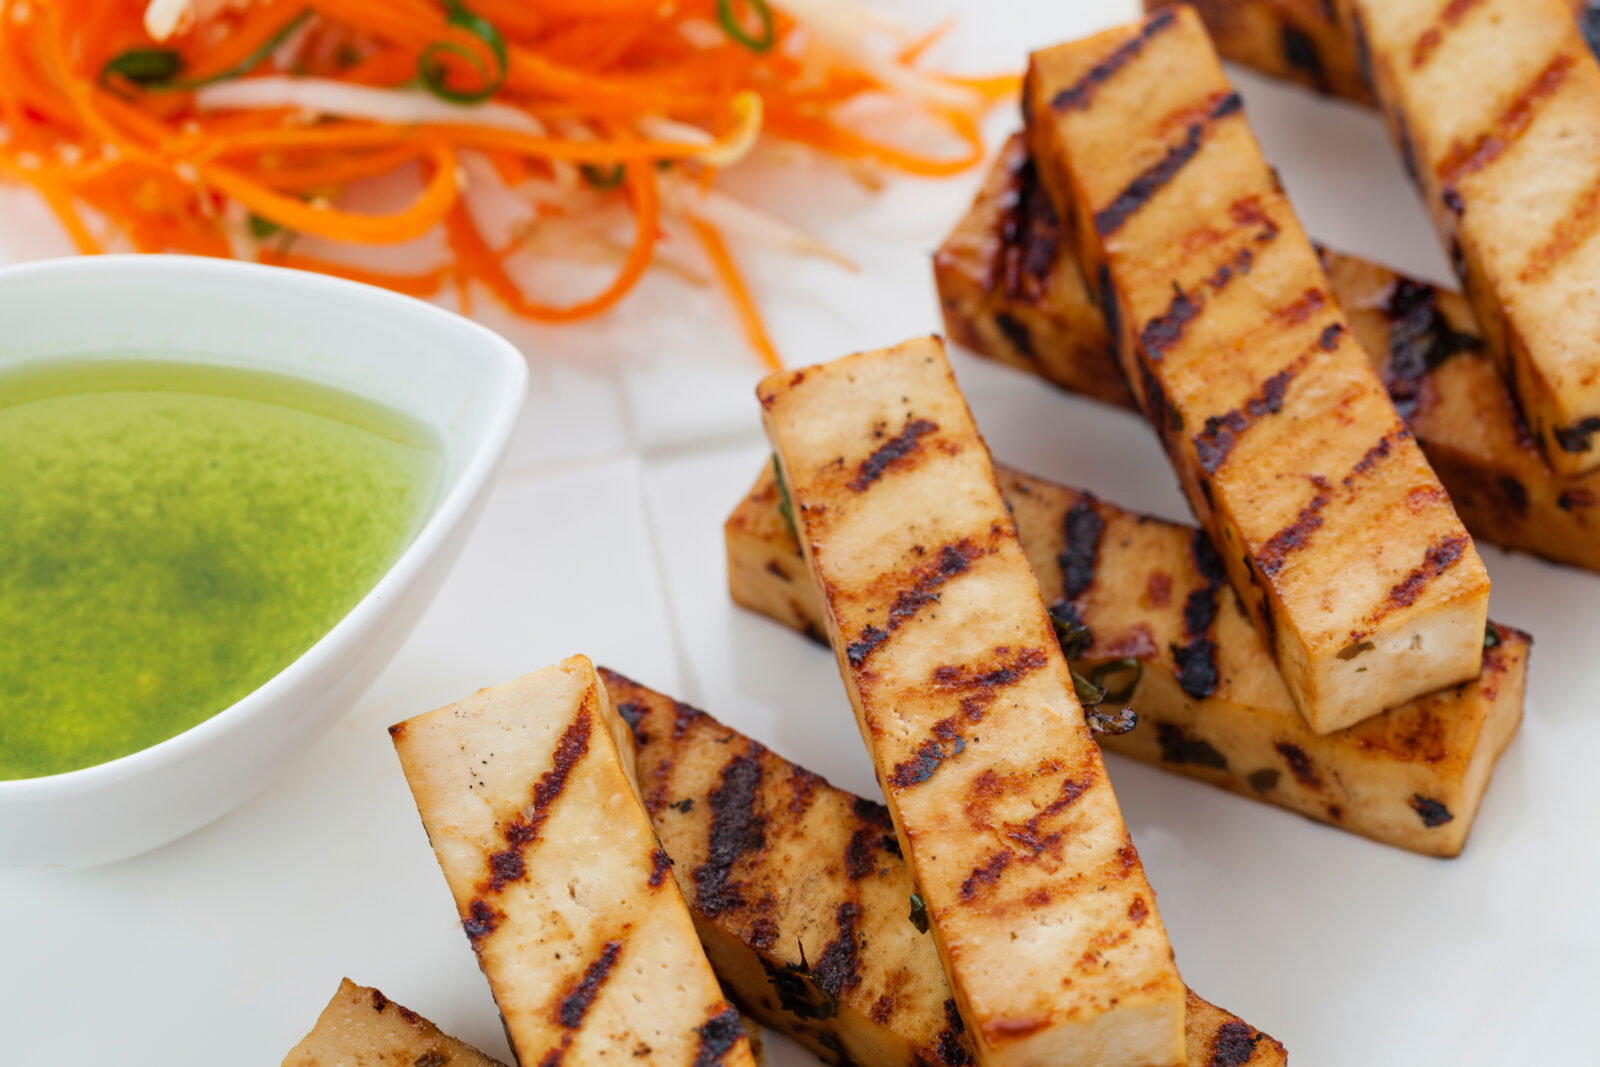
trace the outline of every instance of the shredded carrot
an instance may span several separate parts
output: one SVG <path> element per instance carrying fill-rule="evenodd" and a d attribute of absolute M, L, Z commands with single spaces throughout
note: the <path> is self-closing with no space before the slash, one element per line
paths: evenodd
<path fill-rule="evenodd" d="M 721 234 L 715 227 L 694 219 L 691 226 L 705 251 L 720 282 L 732 301 L 749 342 L 770 369 L 781 370 L 784 365 L 772 342 L 758 308 L 729 252 Z"/>
<path fill-rule="evenodd" d="M 31 186 L 83 254 L 115 247 L 219 256 L 245 254 L 279 266 L 324 272 L 428 298 L 453 289 L 464 310 L 478 284 L 516 313 L 539 322 L 567 322 L 600 314 L 623 300 L 653 264 L 664 228 L 687 226 L 724 289 L 752 349 L 772 368 L 782 364 L 733 251 L 743 237 L 814 250 L 816 245 L 772 236 L 796 231 L 746 205 L 712 219 L 690 214 L 672 197 L 664 209 L 656 172 L 666 166 L 708 192 L 761 134 L 810 146 L 841 160 L 925 177 L 959 173 L 984 156 L 978 121 L 987 109 L 1018 90 L 1016 75 L 970 76 L 930 72 L 917 65 L 951 25 L 874 41 L 838 40 L 759 0 L 510 0 L 251 0 L 195 5 L 168 40 L 153 41 L 143 19 L 150 0 L 0 0 L 0 180 Z M 516 278 L 517 259 L 552 243 L 484 234 L 467 202 L 482 180 L 526 201 L 531 229 L 608 204 L 623 205 L 633 218 L 633 238 L 614 277 L 594 295 L 567 305 L 540 298 Z M 955 149 L 880 140 L 849 127 L 840 110 L 866 94 L 889 94 L 943 125 Z M 353 246 L 401 244 L 440 229 L 449 258 L 417 272 L 361 268 L 291 250 L 296 234 Z M 359 211 L 360 196 L 341 194 L 356 182 L 379 179 L 418 182 L 411 203 L 383 215 Z"/>

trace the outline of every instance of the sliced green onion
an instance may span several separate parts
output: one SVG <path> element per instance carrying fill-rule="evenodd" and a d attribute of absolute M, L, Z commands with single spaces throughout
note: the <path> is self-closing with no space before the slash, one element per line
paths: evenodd
<path fill-rule="evenodd" d="M 1106 700 L 1107 694 L 1105 689 L 1089 679 L 1084 677 L 1075 670 L 1070 670 L 1076 696 L 1084 709 L 1095 707 Z"/>
<path fill-rule="evenodd" d="M 102 70 L 101 81 L 105 81 L 112 75 L 118 75 L 147 91 L 162 92 L 190 91 L 244 76 L 267 59 L 282 46 L 285 41 L 310 18 L 313 13 L 309 8 L 301 11 L 286 23 L 255 51 L 231 68 L 203 78 L 183 80 L 178 78 L 183 66 L 183 59 L 177 52 L 161 49 L 132 49 L 110 60 Z"/>
<path fill-rule="evenodd" d="M 1049 614 L 1056 631 L 1059 643 L 1063 653 L 1069 660 L 1081 657 L 1095 643 L 1092 629 L 1078 620 L 1067 602 L 1062 601 L 1050 607 Z"/>
<path fill-rule="evenodd" d="M 779 510 L 791 535 L 798 544 L 799 538 L 795 521 L 793 503 L 778 457 L 773 455 L 773 466 L 780 495 Z"/>
<path fill-rule="evenodd" d="M 585 181 L 593 188 L 600 191 L 614 190 L 622 185 L 626 173 L 623 164 L 618 163 L 609 168 L 593 164 L 581 164 L 579 170 Z"/>
<path fill-rule="evenodd" d="M 473 12 L 457 0 L 445 0 L 448 24 L 466 31 L 488 45 L 495 58 L 497 68 L 491 69 L 477 53 L 460 44 L 447 41 L 432 42 L 422 51 L 418 61 L 418 75 L 423 87 L 438 97 L 452 103 L 465 104 L 479 103 L 492 97 L 504 84 L 509 68 L 508 50 L 503 37 L 492 22 Z M 478 90 L 462 91 L 451 87 L 448 82 L 448 69 L 439 57 L 446 52 L 463 59 L 475 69 L 484 83 Z"/>
<path fill-rule="evenodd" d="M 114 75 L 140 86 L 148 87 L 171 80 L 182 70 L 183 59 L 176 51 L 150 48 L 136 48 L 123 52 L 106 62 L 99 77 L 104 84 Z"/>
<path fill-rule="evenodd" d="M 1501 639 L 1498 633 L 1491 624 L 1485 629 L 1484 648 L 1487 649 L 1496 647 L 1501 644 Z"/>
<path fill-rule="evenodd" d="M 746 5 L 754 12 L 761 24 L 760 36 L 754 37 L 745 31 L 734 9 L 734 0 L 718 0 L 717 15 L 719 23 L 730 38 L 757 53 L 767 52 L 775 45 L 776 38 L 773 14 L 765 0 L 745 0 Z"/>
<path fill-rule="evenodd" d="M 1091 683 L 1104 691 L 1102 702 L 1122 703 L 1130 699 L 1142 678 L 1143 665 L 1140 660 L 1133 658 L 1122 658 L 1098 665 L 1091 673 Z M 1107 678 L 1123 674 L 1132 672 L 1132 678 L 1123 688 L 1112 690 L 1106 683 Z"/>
<path fill-rule="evenodd" d="M 909 920 L 920 933 L 928 933 L 930 926 L 929 916 L 925 900 L 917 893 L 911 893 L 910 898 L 910 909 Z"/>
<path fill-rule="evenodd" d="M 1086 709 L 1086 721 L 1093 732 L 1100 735 L 1120 736 L 1130 732 L 1137 726 L 1138 720 L 1137 714 L 1130 707 L 1123 707 L 1115 713 L 1097 708 Z"/>
<path fill-rule="evenodd" d="M 256 240 L 264 240 L 282 231 L 282 227 L 279 223 L 252 212 L 248 219 L 248 227 L 251 234 Z"/>

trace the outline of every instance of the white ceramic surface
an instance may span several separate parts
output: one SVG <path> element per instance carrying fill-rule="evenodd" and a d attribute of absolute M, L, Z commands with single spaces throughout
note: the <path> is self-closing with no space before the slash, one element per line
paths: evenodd
<path fill-rule="evenodd" d="M 328 730 L 362 694 L 404 641 L 450 570 L 484 502 L 487 488 L 521 410 L 527 371 L 518 350 L 483 327 L 419 301 L 333 279 L 266 267 L 195 258 L 115 256 L 14 266 L 0 272 L 0 368 L 66 357 L 159 358 L 272 371 L 346 390 L 411 416 L 430 430 L 444 453 L 440 487 L 420 531 L 372 590 L 314 646 L 258 689 L 206 721 L 159 744 L 105 764 L 44 778 L 0 782 L 0 865 L 84 866 L 118 860 L 168 842 L 222 815 L 259 790 Z"/>
<path fill-rule="evenodd" d="M 559 330 L 521 326 L 481 297 L 476 313 L 529 352 L 533 386 L 504 469 L 458 567 L 399 654 L 345 719 L 275 783 L 225 818 L 156 852 L 91 871 L 0 871 L 0 1028 L 14 1062 L 213 1065 L 220 1057 L 272 1064 L 306 1032 L 343 975 L 371 984 L 509 1063 L 501 1028 L 385 734 L 386 725 L 578 651 L 704 708 L 784 754 L 859 792 L 875 788 L 831 656 L 727 602 L 720 525 L 766 455 L 752 390 L 759 375 L 718 295 L 658 272 L 610 318 Z M 1295 1067 L 1489 1067 L 1597 1062 L 1590 1021 L 1600 997 L 1600 793 L 1593 786 L 1600 743 L 1600 577 L 1489 549 L 1494 616 L 1536 634 L 1525 725 L 1498 768 L 1464 856 L 1452 862 L 1411 856 L 1137 763 L 1107 761 L 1189 985 L 1288 1044 Z M 768 251 L 739 248 L 783 352 L 798 366 L 939 328 L 927 257 L 966 205 L 979 175 L 942 182 L 896 181 L 876 197 L 832 169 L 734 175 L 753 198 L 813 230 L 861 264 L 859 275 Z M 1375 115 L 1236 72 L 1250 119 L 1314 237 L 1439 280 L 1449 267 Z M 957 352 L 956 370 L 997 458 L 1140 509 L 1186 520 L 1188 510 L 1146 425 Z M 865 0 L 926 27 L 953 13 L 960 22 L 931 60 L 973 73 L 1018 66 L 1026 50 L 1135 16 L 1135 0 Z M 0 257 L 33 257 L 65 250 L 41 207 L 0 189 Z M 798 1047 L 768 1035 L 772 1067 L 814 1064 Z M 1018 121 L 1001 113 L 986 130 L 997 143 Z"/>

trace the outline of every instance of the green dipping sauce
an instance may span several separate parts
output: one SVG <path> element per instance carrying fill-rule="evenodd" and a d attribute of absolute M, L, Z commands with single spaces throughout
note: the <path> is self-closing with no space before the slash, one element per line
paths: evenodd
<path fill-rule="evenodd" d="M 440 480 L 442 459 L 435 441 L 420 423 L 361 398 L 280 375 L 143 359 L 44 363 L 0 373 L 0 780 L 45 776 L 95 765 L 151 746 L 211 717 L 273 677 L 321 638 L 372 588 L 421 527 Z"/>

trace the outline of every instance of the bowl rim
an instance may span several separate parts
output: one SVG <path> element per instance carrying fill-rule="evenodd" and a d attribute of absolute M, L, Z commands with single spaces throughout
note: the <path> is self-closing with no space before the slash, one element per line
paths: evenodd
<path fill-rule="evenodd" d="M 363 314 L 409 315 L 457 333 L 490 358 L 484 373 L 488 412 L 479 430 L 470 435 L 458 475 L 445 486 L 424 523 L 401 554 L 350 610 L 309 648 L 251 692 L 198 723 L 166 739 L 106 762 L 51 775 L 0 780 L 0 804 L 82 795 L 180 763 L 240 725 L 277 705 L 282 695 L 307 677 L 323 672 L 343 652 L 351 637 L 373 625 L 388 604 L 417 577 L 476 501 L 499 464 L 523 409 L 528 379 L 527 361 L 513 344 L 484 325 L 425 301 L 349 279 L 256 263 L 172 254 L 118 254 L 89 257 L 67 257 L 0 267 L 0 285 L 22 277 L 55 277 L 65 284 L 118 272 L 169 273 L 176 279 L 200 270 L 213 285 L 221 275 L 230 286 L 249 287 L 268 304 L 280 294 L 297 291 L 304 298 L 364 303 Z M 291 370 L 280 372 L 290 377 L 307 377 Z M 346 386 L 342 390 L 360 396 L 360 389 Z"/>

